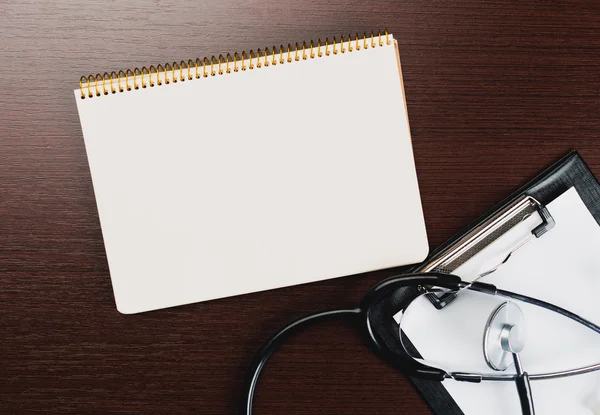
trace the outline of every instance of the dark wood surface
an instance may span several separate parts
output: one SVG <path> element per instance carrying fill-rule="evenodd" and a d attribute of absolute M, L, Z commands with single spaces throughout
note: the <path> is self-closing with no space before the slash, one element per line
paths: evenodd
<path fill-rule="evenodd" d="M 234 414 L 245 371 L 254 352 L 270 334 L 288 320 L 322 308 L 353 306 L 384 273 L 341 279 L 131 316 L 120 315 L 115 308 L 83 140 L 73 93 L 81 75 L 134 67 L 387 27 L 399 40 L 416 162 L 431 247 L 437 246 L 572 147 L 579 150 L 596 175 L 600 173 L 600 1 L 465 1 L 425 0 L 364 2 L 351 0 L 316 1 L 296 0 L 190 2 L 184 5 L 166 1 L 93 2 L 87 1 L 6 1 L 0 8 L 0 268 L 0 414 L 62 413 L 67 414 Z M 416 414 L 430 411 L 408 380 L 370 354 L 350 323 L 341 321 L 319 325 L 295 335 L 268 363 L 256 395 L 255 414 Z M 378 103 L 350 102 L 355 111 L 369 114 Z M 369 82 L 369 74 L 356 82 Z"/>

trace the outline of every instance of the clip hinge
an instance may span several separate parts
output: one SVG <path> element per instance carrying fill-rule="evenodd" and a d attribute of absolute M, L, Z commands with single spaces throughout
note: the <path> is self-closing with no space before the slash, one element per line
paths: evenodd
<path fill-rule="evenodd" d="M 537 238 L 541 237 L 544 234 L 550 230 L 555 226 L 555 221 L 554 219 L 546 207 L 540 204 L 538 207 L 538 212 L 543 222 L 532 230 L 532 234 Z"/>

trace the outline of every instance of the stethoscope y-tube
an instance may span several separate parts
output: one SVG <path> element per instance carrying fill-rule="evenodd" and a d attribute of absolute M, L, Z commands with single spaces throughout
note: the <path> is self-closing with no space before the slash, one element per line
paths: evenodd
<path fill-rule="evenodd" d="M 512 381 L 516 383 L 523 415 L 534 414 L 533 398 L 529 381 L 559 378 L 587 373 L 600 369 L 600 363 L 584 367 L 561 371 L 532 374 L 523 371 L 517 353 L 514 354 L 516 374 L 484 374 L 465 371 L 456 371 L 448 372 L 439 368 L 427 365 L 413 358 L 404 348 L 390 342 L 390 337 L 384 333 L 394 328 L 386 327 L 388 319 L 394 325 L 392 317 L 386 314 L 385 324 L 381 324 L 381 302 L 392 301 L 397 311 L 405 311 L 413 300 L 423 294 L 423 287 L 438 287 L 453 291 L 469 290 L 528 303 L 555 312 L 581 324 L 599 334 L 600 330 L 599 326 L 565 309 L 539 299 L 500 289 L 490 284 L 479 282 L 464 282 L 459 276 L 434 273 L 416 273 L 391 277 L 377 284 L 365 295 L 358 308 L 334 310 L 316 313 L 293 321 L 281 329 L 268 340 L 258 352 L 249 369 L 243 392 L 242 414 L 251 415 L 254 392 L 261 370 L 273 352 L 294 332 L 319 320 L 345 316 L 353 318 L 369 343 L 372 350 L 384 360 L 408 376 L 431 380 L 442 381 L 446 379 L 476 383 L 484 381 Z"/>

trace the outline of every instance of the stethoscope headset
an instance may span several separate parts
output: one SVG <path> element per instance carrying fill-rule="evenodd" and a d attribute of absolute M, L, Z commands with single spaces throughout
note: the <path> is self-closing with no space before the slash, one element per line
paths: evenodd
<path fill-rule="evenodd" d="M 333 310 L 315 313 L 296 320 L 283 327 L 264 344 L 257 354 L 248 371 L 249 375 L 243 390 L 242 414 L 252 415 L 253 396 L 261 370 L 271 355 L 287 338 L 290 334 L 319 320 L 341 316 L 352 317 L 368 342 L 373 352 L 406 375 L 426 380 L 441 381 L 448 379 L 476 383 L 484 381 L 515 381 L 523 415 L 535 414 L 530 384 L 530 380 L 554 379 L 587 373 L 600 369 L 600 363 L 569 370 L 535 374 L 529 374 L 523 371 L 518 355 L 523 347 L 523 342 L 516 333 L 520 331 L 517 323 L 509 324 L 492 314 L 485 329 L 486 335 L 499 324 L 499 336 L 489 336 L 485 340 L 491 350 L 510 355 L 514 358 L 515 374 L 488 373 L 484 374 L 465 371 L 447 371 L 440 368 L 428 365 L 407 352 L 398 325 L 391 316 L 399 311 L 404 312 L 414 300 L 424 294 L 441 288 L 455 297 L 461 290 L 469 290 L 509 300 L 516 300 L 552 311 L 568 318 L 600 334 L 600 326 L 593 323 L 567 310 L 544 301 L 516 293 L 499 289 L 490 284 L 479 282 L 465 282 L 459 276 L 436 273 L 414 273 L 390 277 L 375 285 L 363 298 L 358 308 Z M 486 360 L 490 357 L 486 353 Z"/>

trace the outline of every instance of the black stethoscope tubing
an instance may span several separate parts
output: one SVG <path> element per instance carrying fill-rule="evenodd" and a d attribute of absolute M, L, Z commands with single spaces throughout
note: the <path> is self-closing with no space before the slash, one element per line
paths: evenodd
<path fill-rule="evenodd" d="M 482 381 L 516 381 L 524 413 L 531 413 L 533 407 L 528 382 L 524 384 L 521 377 L 517 375 L 497 375 L 462 372 L 449 372 L 420 363 L 408 355 L 395 352 L 388 348 L 373 328 L 371 322 L 372 312 L 375 305 L 392 292 L 408 287 L 434 286 L 458 291 L 466 289 L 524 302 L 555 312 L 579 323 L 600 334 L 599 326 L 565 309 L 541 300 L 509 291 L 499 289 L 490 284 L 479 282 L 471 283 L 463 281 L 459 276 L 434 273 L 415 273 L 390 277 L 377 284 L 365 295 L 358 308 L 333 310 L 315 313 L 298 319 L 286 325 L 270 338 L 259 350 L 250 367 L 243 394 L 242 414 L 251 415 L 254 392 L 262 369 L 273 352 L 294 332 L 316 321 L 342 316 L 351 316 L 359 319 L 359 323 L 369 339 L 375 353 L 406 375 L 431 380 L 441 381 L 448 379 L 478 383 Z M 539 380 L 578 375 L 600 369 L 600 364 L 559 372 L 528 375 L 528 379 Z M 524 405 L 524 399 L 531 406 L 529 411 Z M 404 308 L 408 308 L 409 301 Z"/>

